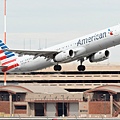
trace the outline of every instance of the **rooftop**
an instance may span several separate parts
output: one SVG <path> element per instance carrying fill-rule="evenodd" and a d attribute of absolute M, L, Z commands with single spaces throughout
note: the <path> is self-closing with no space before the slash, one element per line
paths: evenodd
<path fill-rule="evenodd" d="M 120 86 L 116 85 L 102 85 L 104 86 L 100 86 L 93 89 L 88 90 L 83 93 L 87 94 L 85 93 L 90 93 L 100 91 L 104 91 L 108 92 L 112 94 L 115 94 L 120 93 Z"/>

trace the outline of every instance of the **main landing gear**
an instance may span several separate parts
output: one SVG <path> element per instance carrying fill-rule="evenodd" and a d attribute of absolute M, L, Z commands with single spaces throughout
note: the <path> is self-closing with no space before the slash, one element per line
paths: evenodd
<path fill-rule="evenodd" d="M 85 59 L 81 59 L 80 61 L 80 65 L 77 67 L 78 71 L 85 71 L 85 66 L 83 65 L 82 64 L 84 60 Z M 57 71 L 61 71 L 62 68 L 61 65 L 56 64 L 55 66 L 54 64 L 54 70 Z"/>
<path fill-rule="evenodd" d="M 77 67 L 78 71 L 85 71 L 85 67 L 86 66 L 82 65 L 82 62 L 85 60 L 83 59 L 80 60 L 80 65 Z"/>
<path fill-rule="evenodd" d="M 59 64 L 55 65 L 54 66 L 54 70 L 57 71 L 61 71 L 62 68 L 61 65 L 57 65 Z"/>
<path fill-rule="evenodd" d="M 77 71 L 85 71 L 85 66 L 83 65 L 79 65 L 77 69 L 79 70 Z"/>

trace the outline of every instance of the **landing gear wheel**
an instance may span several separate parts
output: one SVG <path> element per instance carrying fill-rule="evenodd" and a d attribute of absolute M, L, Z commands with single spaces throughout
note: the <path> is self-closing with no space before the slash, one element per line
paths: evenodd
<path fill-rule="evenodd" d="M 78 67 L 78 71 L 84 71 L 85 70 L 85 66 L 83 65 L 79 65 Z"/>
<path fill-rule="evenodd" d="M 55 65 L 54 68 L 55 71 L 59 71 L 63 68 L 59 65 Z"/>

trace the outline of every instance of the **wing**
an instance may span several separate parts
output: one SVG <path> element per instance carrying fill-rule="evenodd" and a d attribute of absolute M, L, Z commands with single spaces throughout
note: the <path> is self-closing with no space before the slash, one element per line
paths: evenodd
<path fill-rule="evenodd" d="M 35 57 L 35 58 L 39 56 L 43 56 L 47 58 L 53 58 L 54 55 L 60 53 L 58 51 L 54 51 L 42 50 L 24 50 L 20 49 L 22 50 L 12 49 L 5 49 L 5 51 L 13 52 L 17 53 L 21 55 L 34 55 Z"/>

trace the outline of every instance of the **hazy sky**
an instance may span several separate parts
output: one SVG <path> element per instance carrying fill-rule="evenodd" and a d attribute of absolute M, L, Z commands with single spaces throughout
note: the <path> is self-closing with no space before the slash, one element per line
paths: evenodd
<path fill-rule="evenodd" d="M 104 28 L 118 24 L 120 21 L 120 0 L 7 0 L 7 42 L 10 47 L 17 48 L 36 48 L 36 49 L 45 47 L 75 38 L 87 34 L 94 32 L 98 30 L 104 29 Z M 117 47 L 113 49 L 110 49 L 111 54 L 110 57 L 109 62 L 119 62 L 120 58 L 118 54 L 119 49 L 120 51 L 120 46 Z M 3 0 L 0 0 L 0 38 L 3 39 Z"/>
<path fill-rule="evenodd" d="M 67 32 L 80 31 L 84 33 L 84 31 L 89 32 L 90 32 L 111 26 L 119 23 L 120 21 L 120 15 L 119 17 L 120 11 L 120 0 L 7 0 L 7 30 L 10 34 L 15 32 L 19 33 L 30 32 Z M 3 32 L 3 0 L 0 0 L 0 16 L 1 20 L 0 25 L 0 32 Z"/>

